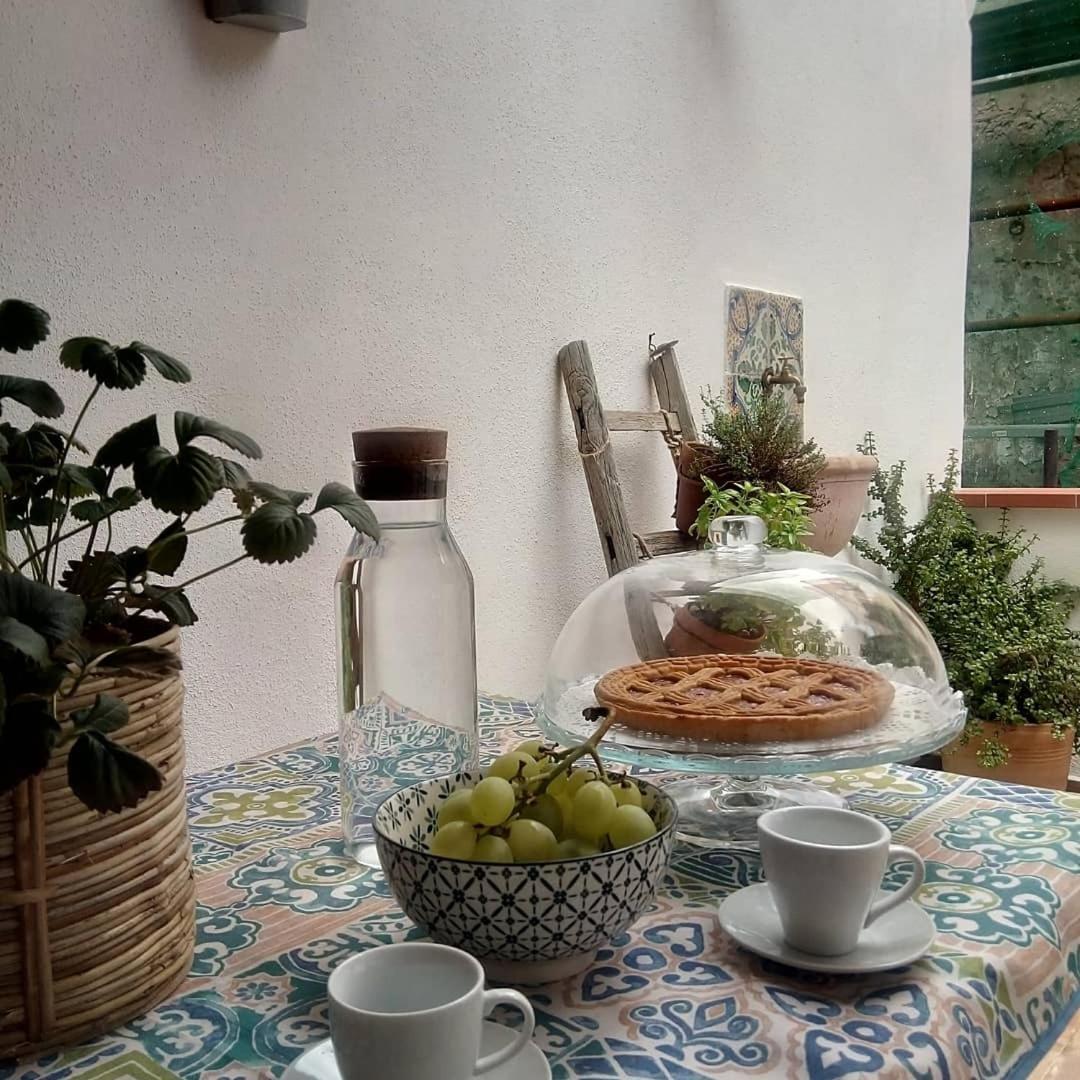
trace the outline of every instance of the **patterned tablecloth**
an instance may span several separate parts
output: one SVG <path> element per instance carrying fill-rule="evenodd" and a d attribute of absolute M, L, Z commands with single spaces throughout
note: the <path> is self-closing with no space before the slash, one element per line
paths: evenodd
<path fill-rule="evenodd" d="M 718 928 L 714 910 L 725 893 L 761 878 L 757 855 L 680 847 L 653 908 L 576 979 L 529 992 L 538 1016 L 537 1040 L 549 1057 L 555 1078 L 847 1077 L 967 1078 L 1028 1075 L 1080 1002 L 1080 797 L 896 766 L 814 778 L 880 819 L 927 860 L 927 880 L 919 899 L 935 920 L 939 934 L 929 956 L 906 969 L 856 978 L 802 973 L 740 951 Z M 219 1080 L 280 1076 L 289 1060 L 327 1034 L 325 993 L 328 971 L 357 948 L 420 936 L 394 903 L 379 872 L 359 867 L 341 855 L 334 741 L 328 737 L 192 778 L 190 807 L 198 880 L 198 943 L 191 977 L 178 996 L 108 1037 L 6 1073 L 12 1076 L 125 1080 L 177 1077 Z M 532 732 L 530 707 L 504 698 L 483 698 L 480 715 L 489 747 Z"/>

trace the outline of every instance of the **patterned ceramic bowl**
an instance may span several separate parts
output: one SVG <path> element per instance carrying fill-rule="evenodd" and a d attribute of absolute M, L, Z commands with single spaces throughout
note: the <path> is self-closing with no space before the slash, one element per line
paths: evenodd
<path fill-rule="evenodd" d="M 431 854 L 426 847 L 435 829 L 438 806 L 451 791 L 482 778 L 479 772 L 466 773 L 419 783 L 391 795 L 379 806 L 374 819 L 375 840 L 385 874 L 402 909 L 437 942 L 458 946 L 480 958 L 492 978 L 521 983 L 541 983 L 563 978 L 587 968 L 597 950 L 629 926 L 646 909 L 666 868 L 674 841 L 677 812 L 674 802 L 656 787 L 638 779 L 640 789 L 656 794 L 658 830 L 652 838 L 627 848 L 586 857 L 519 864 L 461 861 Z"/>

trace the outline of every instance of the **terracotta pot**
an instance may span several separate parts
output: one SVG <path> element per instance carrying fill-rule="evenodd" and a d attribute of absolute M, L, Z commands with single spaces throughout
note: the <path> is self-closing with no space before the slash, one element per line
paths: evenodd
<path fill-rule="evenodd" d="M 864 509 L 869 483 L 878 466 L 877 459 L 869 455 L 853 454 L 828 457 L 819 477 L 821 489 L 822 508 L 812 513 L 813 532 L 804 540 L 810 549 L 830 557 L 838 553 L 850 542 Z"/>
<path fill-rule="evenodd" d="M 752 653 L 759 647 L 764 638 L 764 631 L 753 637 L 748 637 L 714 628 L 694 615 L 686 608 L 676 610 L 673 626 L 663 640 L 670 656 L 691 656 L 717 653 L 738 655 Z"/>
<path fill-rule="evenodd" d="M 705 500 L 705 489 L 697 469 L 698 455 L 705 444 L 690 442 L 682 442 L 679 448 L 678 471 L 676 497 L 675 520 L 677 529 L 687 535 L 691 535 L 690 530 L 697 518 L 700 509 Z"/>
<path fill-rule="evenodd" d="M 1066 789 L 1074 743 L 1074 728 L 1070 727 L 1064 738 L 1054 739 L 1050 725 L 1005 725 L 987 722 L 982 725 L 984 736 L 973 736 L 965 745 L 955 742 L 942 750 L 942 763 L 945 770 L 963 775 L 1060 790 Z M 998 739 L 1009 749 L 1009 760 L 999 768 L 989 769 L 980 764 L 976 756 L 985 741 L 985 734 Z"/>

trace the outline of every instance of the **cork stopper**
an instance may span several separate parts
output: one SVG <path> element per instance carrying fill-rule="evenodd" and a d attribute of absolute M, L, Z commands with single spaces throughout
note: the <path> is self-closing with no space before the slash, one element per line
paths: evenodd
<path fill-rule="evenodd" d="M 364 463 L 387 462 L 402 464 L 445 460 L 448 434 L 446 430 L 411 427 L 391 427 L 354 431 L 352 435 L 355 461 Z"/>
<path fill-rule="evenodd" d="M 446 452 L 448 434 L 446 430 L 412 427 L 392 427 L 360 430 L 352 433 L 354 456 L 354 485 L 358 494 L 369 500 L 445 499 L 448 466 Z"/>

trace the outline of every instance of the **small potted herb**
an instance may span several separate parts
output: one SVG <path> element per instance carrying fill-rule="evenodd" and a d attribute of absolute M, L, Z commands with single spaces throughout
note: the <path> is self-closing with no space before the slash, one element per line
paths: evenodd
<path fill-rule="evenodd" d="M 804 545 L 826 555 L 835 555 L 848 543 L 862 514 L 868 483 L 877 466 L 877 460 L 863 452 L 825 457 L 813 440 L 804 440 L 797 419 L 788 413 L 784 398 L 778 394 L 762 394 L 743 411 L 705 392 L 704 440 L 680 445 L 675 525 L 682 531 L 693 535 L 693 526 L 707 495 L 704 479 L 711 479 L 721 490 L 748 481 L 770 492 L 785 489 L 805 495 L 810 524 Z"/>
<path fill-rule="evenodd" d="M 747 482 L 768 491 L 787 490 L 805 495 L 807 507 L 812 510 L 818 506 L 819 498 L 817 478 L 826 459 L 812 440 L 803 440 L 797 420 L 789 414 L 780 394 L 763 395 L 755 399 L 745 410 L 731 406 L 706 391 L 701 395 L 705 408 L 702 441 L 681 446 L 676 508 L 676 525 L 682 531 L 691 533 L 707 495 L 705 479 L 722 491 Z"/>
<path fill-rule="evenodd" d="M 690 656 L 716 653 L 745 654 L 755 652 L 765 639 L 766 628 L 762 613 L 749 604 L 741 604 L 724 595 L 707 595 L 691 600 L 685 607 L 676 608 L 672 626 L 663 640 L 670 656 Z"/>
<path fill-rule="evenodd" d="M 813 530 L 808 510 L 810 498 L 779 483 L 774 491 L 746 481 L 723 489 L 706 475 L 702 480 L 705 498 L 690 533 L 703 540 L 707 540 L 711 522 L 718 517 L 737 515 L 761 517 L 768 529 L 766 542 L 770 547 L 805 551 L 805 537 Z"/>
<path fill-rule="evenodd" d="M 963 692 L 969 716 L 962 738 L 942 752 L 945 767 L 955 772 L 1053 788 L 1065 788 L 1080 712 L 1080 634 L 1068 628 L 1078 589 L 1046 577 L 1040 560 L 1029 560 L 1033 538 L 1010 528 L 1006 512 L 997 533 L 982 532 L 954 497 L 960 471 L 956 452 L 949 455 L 942 485 L 932 485 L 927 513 L 921 521 L 909 524 L 902 500 L 904 462 L 877 472 L 869 488 L 876 507 L 866 517 L 880 526 L 876 541 L 854 538 L 856 551 L 893 573 L 895 589 L 926 623 L 943 657 L 952 687 Z M 865 443 L 873 451 L 872 436 Z"/>

